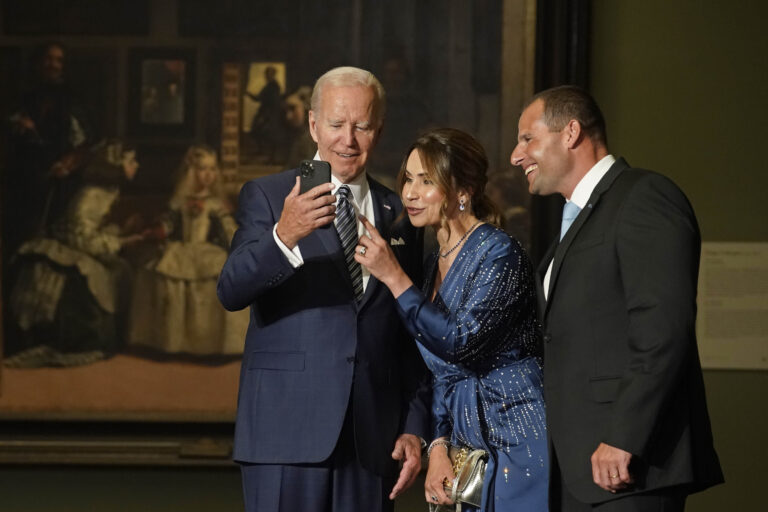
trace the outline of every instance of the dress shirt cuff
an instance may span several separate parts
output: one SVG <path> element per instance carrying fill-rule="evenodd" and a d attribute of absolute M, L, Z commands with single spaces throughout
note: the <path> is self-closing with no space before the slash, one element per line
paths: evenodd
<path fill-rule="evenodd" d="M 273 237 L 277 245 L 281 251 L 287 259 L 293 268 L 297 268 L 303 265 L 304 262 L 298 245 L 295 246 L 292 250 L 287 247 L 280 239 L 277 234 L 276 230 L 278 224 L 276 223 L 273 228 Z"/>

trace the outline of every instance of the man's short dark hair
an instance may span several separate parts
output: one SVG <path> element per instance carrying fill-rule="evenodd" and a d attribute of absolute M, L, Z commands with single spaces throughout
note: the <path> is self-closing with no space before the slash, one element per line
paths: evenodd
<path fill-rule="evenodd" d="M 586 91 L 576 86 L 570 85 L 563 85 L 542 91 L 533 96 L 524 107 L 526 108 L 537 100 L 542 100 L 544 109 L 543 120 L 550 131 L 556 132 L 562 130 L 570 120 L 577 120 L 585 134 L 594 141 L 607 147 L 607 136 L 604 118 L 600 109 L 593 97 Z"/>

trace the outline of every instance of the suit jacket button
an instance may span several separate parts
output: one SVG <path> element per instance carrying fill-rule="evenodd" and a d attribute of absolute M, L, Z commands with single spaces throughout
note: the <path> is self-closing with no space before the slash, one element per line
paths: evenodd
<path fill-rule="evenodd" d="M 550 343 L 552 338 L 551 335 L 547 334 L 543 337 L 545 343 Z"/>
<path fill-rule="evenodd" d="M 346 360 L 349 363 L 354 363 L 355 361 L 355 357 L 353 356 L 349 356 L 351 357 L 347 357 Z"/>

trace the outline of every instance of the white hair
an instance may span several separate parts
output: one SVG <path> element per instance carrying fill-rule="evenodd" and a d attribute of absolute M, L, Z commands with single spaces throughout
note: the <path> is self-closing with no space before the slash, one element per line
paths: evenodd
<path fill-rule="evenodd" d="M 374 91 L 373 116 L 376 124 L 380 126 L 384 120 L 385 112 L 385 92 L 383 87 L 379 80 L 370 72 L 360 68 L 348 66 L 344 66 L 331 69 L 318 78 L 313 89 L 310 104 L 313 111 L 318 112 L 320 108 L 320 100 L 323 90 L 326 86 L 337 87 L 341 87 L 360 86 L 369 87 Z"/>

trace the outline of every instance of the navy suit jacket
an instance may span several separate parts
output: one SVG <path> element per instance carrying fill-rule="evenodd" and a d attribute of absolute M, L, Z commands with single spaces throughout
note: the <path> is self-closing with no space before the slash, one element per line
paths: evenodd
<path fill-rule="evenodd" d="M 630 470 L 636 482 L 629 492 L 640 492 L 678 485 L 692 493 L 722 481 L 722 475 L 713 444 L 695 335 L 696 299 L 700 246 L 700 235 L 692 207 L 680 189 L 668 179 L 653 172 L 632 168 L 619 158 L 600 182 L 560 243 L 556 241 L 542 261 L 537 281 L 544 334 L 544 377 L 548 430 L 564 482 L 572 494 L 585 503 L 597 503 L 618 497 L 593 484 L 590 457 L 601 441 L 634 454 Z M 550 261 L 554 261 L 547 301 L 543 300 L 542 280 Z"/>
<path fill-rule="evenodd" d="M 231 252 L 218 281 L 218 296 L 227 310 L 252 309 L 242 364 L 235 435 L 234 459 L 241 462 L 279 464 L 316 463 L 326 460 L 334 450 L 349 406 L 353 415 L 355 443 L 361 465 L 381 476 L 391 476 L 398 468 L 390 456 L 397 436 L 404 432 L 427 438 L 429 431 L 429 377 L 414 343 L 401 324 L 391 292 L 372 275 L 360 305 L 355 300 L 339 237 L 333 225 L 317 229 L 298 243 L 305 264 L 294 269 L 275 243 L 272 231 L 282 212 L 284 200 L 295 183 L 297 169 L 247 182 L 240 193 L 237 231 L 233 239 Z M 391 245 L 402 266 L 417 283 L 421 273 L 422 231 L 414 229 L 407 220 L 395 223 L 403 205 L 396 194 L 369 178 L 377 229 Z"/>

